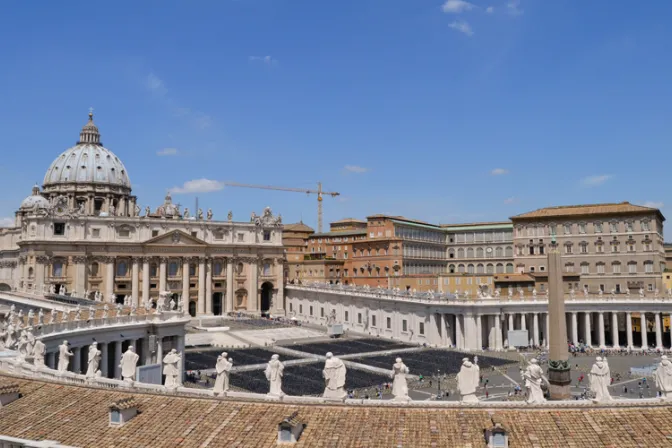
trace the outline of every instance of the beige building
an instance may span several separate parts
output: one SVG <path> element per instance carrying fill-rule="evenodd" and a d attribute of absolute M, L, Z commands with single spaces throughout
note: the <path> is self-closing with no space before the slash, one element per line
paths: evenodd
<path fill-rule="evenodd" d="M 489 222 L 485 223 L 446 225 L 440 226 L 447 232 L 448 246 L 447 252 L 449 261 L 447 270 L 448 274 L 488 275 L 508 273 L 514 273 L 513 256 L 513 225 L 509 222 Z"/>
<path fill-rule="evenodd" d="M 161 291 L 170 291 L 192 315 L 216 315 L 236 311 L 283 313 L 283 255 L 281 221 L 267 207 L 261 216 L 254 214 L 249 222 L 235 222 L 230 211 L 226 220 L 216 221 L 210 212 L 180 210 L 168 193 L 164 203 L 153 210 L 147 205 L 143 214 L 132 191 L 128 173 L 120 159 L 100 143 L 100 135 L 91 115 L 81 132 L 79 142 L 58 156 L 47 170 L 41 190 L 36 186 L 16 213 L 16 227 L 0 231 L 0 288 L 19 287 L 47 293 L 54 287 L 64 286 L 69 295 L 92 298 L 98 291 L 106 302 L 123 301 L 126 295 L 136 304 L 153 303 Z"/>
<path fill-rule="evenodd" d="M 662 289 L 662 273 L 665 268 L 665 255 L 663 243 L 663 223 L 665 218 L 658 209 L 624 203 L 552 207 L 544 208 L 512 217 L 514 229 L 514 260 L 516 273 L 543 274 L 546 270 L 547 248 L 554 238 L 562 248 L 565 273 L 578 275 L 580 280 L 576 282 L 579 289 L 587 288 L 592 294 L 598 291 L 623 293 L 629 289 L 633 294 L 643 288 L 647 293 Z"/>

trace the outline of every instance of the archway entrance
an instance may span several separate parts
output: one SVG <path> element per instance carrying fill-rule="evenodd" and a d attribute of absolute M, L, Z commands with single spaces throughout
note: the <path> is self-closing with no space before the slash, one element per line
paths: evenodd
<path fill-rule="evenodd" d="M 264 282 L 261 287 L 261 302 L 260 307 L 262 316 L 267 316 L 272 305 L 272 301 L 273 285 L 269 282 Z"/>
<path fill-rule="evenodd" d="M 115 299 L 115 304 L 124 304 L 124 301 L 125 295 L 121 294 L 116 294 Z"/>
<path fill-rule="evenodd" d="M 0 283 L 0 291 L 4 292 L 8 292 L 11 291 L 11 287 L 8 284 L 4 283 Z"/>
<path fill-rule="evenodd" d="M 222 315 L 222 299 L 223 295 L 221 292 L 217 292 L 212 295 L 212 309 L 213 315 Z"/>
<path fill-rule="evenodd" d="M 194 301 L 189 301 L 188 311 L 191 317 L 195 317 L 196 315 L 196 302 Z"/>

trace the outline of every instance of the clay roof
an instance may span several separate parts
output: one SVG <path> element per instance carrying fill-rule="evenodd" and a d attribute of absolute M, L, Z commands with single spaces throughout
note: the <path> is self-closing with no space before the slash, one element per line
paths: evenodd
<path fill-rule="evenodd" d="M 306 225 L 301 222 L 297 223 L 289 224 L 284 224 L 283 230 L 285 231 L 306 232 L 314 232 L 314 229 Z"/>
<path fill-rule="evenodd" d="M 509 221 L 495 221 L 493 222 L 486 222 L 464 223 L 440 224 L 440 227 L 445 228 L 449 230 L 453 227 L 477 227 L 500 226 L 512 226 L 512 223 Z"/>
<path fill-rule="evenodd" d="M 109 408 L 115 410 L 123 410 L 133 408 L 137 408 L 138 404 L 135 399 L 136 398 L 132 397 L 126 397 L 116 401 L 110 404 Z"/>
<path fill-rule="evenodd" d="M 354 218 L 346 218 L 336 221 L 334 221 L 330 223 L 331 225 L 336 224 L 355 223 L 359 223 L 366 224 L 367 221 L 362 220 Z"/>
<path fill-rule="evenodd" d="M 543 208 L 511 217 L 510 220 L 516 220 L 571 217 L 593 215 L 605 215 L 627 214 L 640 213 L 657 213 L 660 218 L 664 220 L 663 216 L 659 209 L 631 204 L 627 202 L 582 205 L 560 206 Z"/>
<path fill-rule="evenodd" d="M 0 395 L 18 393 L 20 390 L 19 384 L 15 382 L 11 381 L 1 381 L 0 384 Z"/>
<path fill-rule="evenodd" d="M 19 383 L 24 397 L 0 408 L 1 431 L 3 435 L 36 440 L 53 440 L 70 446 L 104 448 L 190 447 L 219 448 L 271 448 L 277 446 L 277 425 L 298 410 L 298 417 L 306 426 L 295 448 L 349 447 L 386 448 L 393 446 L 414 447 L 485 447 L 484 430 L 491 429 L 494 420 L 506 428 L 509 435 L 509 446 L 519 448 L 548 447 L 655 447 L 670 446 L 672 431 L 672 406 L 664 404 L 646 407 L 638 406 L 494 409 L 486 408 L 424 408 L 299 405 L 188 398 L 168 395 L 128 393 L 107 389 L 98 389 L 11 378 Z M 137 400 L 139 414 L 122 427 L 108 427 L 109 403 L 132 396 Z"/>

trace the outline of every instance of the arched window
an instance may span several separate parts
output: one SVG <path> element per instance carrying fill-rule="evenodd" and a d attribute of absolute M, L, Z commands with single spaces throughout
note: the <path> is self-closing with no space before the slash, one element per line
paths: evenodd
<path fill-rule="evenodd" d="M 175 261 L 171 261 L 168 266 L 168 276 L 172 276 L 171 277 L 179 275 L 178 274 L 178 263 Z"/>
<path fill-rule="evenodd" d="M 121 261 L 117 263 L 117 270 L 116 275 L 122 277 L 127 275 L 127 266 L 128 268 L 126 261 Z"/>
<path fill-rule="evenodd" d="M 486 273 L 491 274 L 495 273 L 494 272 L 494 265 L 492 264 L 488 264 L 486 267 Z"/>
<path fill-rule="evenodd" d="M 496 257 L 500 258 L 504 256 L 503 255 L 504 251 L 502 247 L 498 247 L 495 249 L 495 253 Z"/>
<path fill-rule="evenodd" d="M 509 246 L 505 248 L 505 256 L 508 257 L 513 257 L 513 248 Z"/>
<path fill-rule="evenodd" d="M 467 248 L 467 258 L 474 258 L 474 250 L 473 248 L 469 248 L 468 250 Z"/>
<path fill-rule="evenodd" d="M 91 265 L 91 276 L 95 276 L 94 277 L 99 275 L 99 263 L 97 262 L 93 262 Z"/>
<path fill-rule="evenodd" d="M 458 267 L 458 273 L 464 273 L 465 271 L 465 265 L 461 264 L 459 264 Z"/>
<path fill-rule="evenodd" d="M 60 261 L 55 261 L 52 265 L 52 276 L 57 277 L 62 277 L 63 275 L 63 263 Z"/>
<path fill-rule="evenodd" d="M 473 264 L 469 264 L 467 267 L 467 272 L 470 274 L 474 274 L 474 266 Z"/>
<path fill-rule="evenodd" d="M 464 258 L 464 249 L 460 248 L 459 248 L 457 252 L 457 258 L 461 258 L 460 259 Z"/>
<path fill-rule="evenodd" d="M 478 247 L 476 251 L 476 256 L 479 258 L 483 258 L 484 256 L 484 249 L 482 247 Z"/>
<path fill-rule="evenodd" d="M 34 270 L 31 266 L 28 271 L 28 276 L 29 278 L 33 278 L 34 274 Z"/>
<path fill-rule="evenodd" d="M 484 265 L 479 263 L 477 266 L 477 273 L 479 274 L 483 274 L 484 272 Z"/>
<path fill-rule="evenodd" d="M 455 273 L 455 265 L 451 264 L 450 266 L 449 264 L 449 273 Z"/>
<path fill-rule="evenodd" d="M 497 274 L 501 274 L 504 273 L 504 265 L 502 263 L 498 263 L 496 266 L 496 272 Z"/>
<path fill-rule="evenodd" d="M 455 258 L 455 253 L 454 249 L 450 248 L 452 249 L 449 249 L 449 258 L 451 259 Z"/>
<path fill-rule="evenodd" d="M 514 274 L 514 265 L 511 263 L 507 263 L 506 266 L 506 273 L 512 274 L 513 272 Z"/>

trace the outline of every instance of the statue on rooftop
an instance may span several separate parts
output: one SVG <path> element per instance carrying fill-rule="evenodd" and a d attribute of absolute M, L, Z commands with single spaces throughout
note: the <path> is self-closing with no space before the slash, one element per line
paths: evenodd
<path fill-rule="evenodd" d="M 230 223 L 231 222 L 233 218 L 233 214 L 232 211 L 229 211 L 227 215 L 227 219 Z"/>
<path fill-rule="evenodd" d="M 165 376 L 164 387 L 171 389 L 177 388 L 180 384 L 180 369 L 181 355 L 176 349 L 172 349 L 163 359 L 163 373 Z"/>
<path fill-rule="evenodd" d="M 220 395 L 229 390 L 229 380 L 231 368 L 233 367 L 232 361 L 228 357 L 228 352 L 224 352 L 218 356 L 216 364 L 216 371 L 217 377 L 214 386 L 214 393 L 215 395 L 219 394 Z"/>
<path fill-rule="evenodd" d="M 5 331 L 5 335 L 4 346 L 8 349 L 12 349 L 14 346 L 16 342 L 16 332 L 15 327 L 11 321 L 10 322 L 7 326 Z"/>
<path fill-rule="evenodd" d="M 33 309 L 31 308 L 28 313 L 27 318 L 28 316 L 28 324 L 31 325 L 33 324 L 35 314 Z"/>
<path fill-rule="evenodd" d="M 190 213 L 188 208 L 186 207 L 185 206 L 183 213 L 183 219 L 189 219 L 190 217 Z"/>
<path fill-rule="evenodd" d="M 33 357 L 33 362 L 35 366 L 40 367 L 45 367 L 46 345 L 42 341 L 38 339 L 34 344 L 32 353 Z"/>
<path fill-rule="evenodd" d="M 270 384 L 269 395 L 280 397 L 284 395 L 282 391 L 282 378 L 284 369 L 284 365 L 279 359 L 279 354 L 273 354 L 264 372 L 266 377 Z"/>
<path fill-rule="evenodd" d="M 62 344 L 59 347 L 58 371 L 62 373 L 68 370 L 69 363 L 70 359 L 68 359 L 74 355 L 70 350 L 67 340 L 64 340 Z"/>
<path fill-rule="evenodd" d="M 79 304 L 77 304 L 75 311 L 75 320 L 77 321 L 81 320 L 81 308 Z"/>
<path fill-rule="evenodd" d="M 513 296 L 513 291 L 509 286 L 508 291 L 508 299 L 511 300 Z"/>
<path fill-rule="evenodd" d="M 103 310 L 102 319 L 107 319 L 109 316 L 109 306 L 106 302 L 103 307 Z"/>
<path fill-rule="evenodd" d="M 110 204 L 108 208 L 109 208 L 109 216 L 115 216 L 116 214 L 116 209 L 114 205 L 112 204 Z"/>
<path fill-rule="evenodd" d="M 408 387 L 406 378 L 406 374 L 410 372 L 407 366 L 403 363 L 401 358 L 397 357 L 391 373 L 393 380 L 392 392 L 395 401 L 410 401 L 408 394 Z"/>
<path fill-rule="evenodd" d="M 211 208 L 210 207 L 207 211 L 207 215 L 206 216 L 208 221 L 211 221 L 213 218 L 213 213 Z"/>
<path fill-rule="evenodd" d="M 610 385 L 611 381 L 610 369 L 606 359 L 607 358 L 597 357 L 589 373 L 590 385 L 590 389 L 593 393 L 595 397 L 595 400 L 599 402 L 612 400 L 608 387 Z"/>
<path fill-rule="evenodd" d="M 131 383 L 135 380 L 136 370 L 137 363 L 139 359 L 139 355 L 135 353 L 135 348 L 131 345 L 129 345 L 128 349 L 122 356 L 119 366 L 121 370 L 122 379 L 127 382 L 131 382 Z"/>
<path fill-rule="evenodd" d="M 49 292 L 52 294 L 55 294 L 56 292 L 56 288 L 54 284 L 51 284 L 49 288 Z"/>
<path fill-rule="evenodd" d="M 539 366 L 536 358 L 530 359 L 530 361 L 528 366 L 522 375 L 528 393 L 527 404 L 540 404 L 546 402 L 542 388 L 542 382 L 548 382 L 543 373 L 543 369 Z"/>
<path fill-rule="evenodd" d="M 643 299 L 645 296 L 644 288 L 642 287 L 640 287 L 639 292 L 639 297 Z"/>
<path fill-rule="evenodd" d="M 145 209 L 145 213 L 144 217 L 149 217 L 149 216 L 151 212 L 151 210 L 149 206 L 146 206 Z"/>
<path fill-rule="evenodd" d="M 97 342 L 93 342 L 89 347 L 88 352 L 88 362 L 86 374 L 86 378 L 93 378 L 98 376 L 99 370 L 99 366 L 102 353 L 97 346 Z"/>
<path fill-rule="evenodd" d="M 23 331 L 20 335 L 19 339 L 17 343 L 17 351 L 18 349 L 20 359 L 26 360 L 25 359 L 29 353 L 27 348 L 28 344 L 27 336 L 25 331 Z"/>
<path fill-rule="evenodd" d="M 347 368 L 340 359 L 333 356 L 333 353 L 329 352 L 326 355 L 325 368 L 324 366 L 323 374 L 326 383 L 323 397 L 328 398 L 345 398 L 347 394 L 344 388 Z"/>
<path fill-rule="evenodd" d="M 203 212 L 201 208 L 199 208 L 197 212 L 197 219 L 199 220 L 203 220 Z"/>
<path fill-rule="evenodd" d="M 135 215 L 133 216 L 139 217 L 141 212 L 141 210 L 140 206 L 136 204 L 134 208 Z"/>
<path fill-rule="evenodd" d="M 660 363 L 654 373 L 655 381 L 657 389 L 661 392 L 661 396 L 666 399 L 672 398 L 672 363 L 666 355 L 662 355 Z"/>
<path fill-rule="evenodd" d="M 479 401 L 476 395 L 476 390 L 479 384 L 480 378 L 480 370 L 478 366 L 474 364 L 467 358 L 463 358 L 463 362 L 460 370 L 457 376 L 458 389 L 461 395 L 461 402 L 466 403 L 476 403 Z"/>
<path fill-rule="evenodd" d="M 537 296 L 537 291 L 535 287 L 532 292 L 533 300 L 536 300 Z"/>

